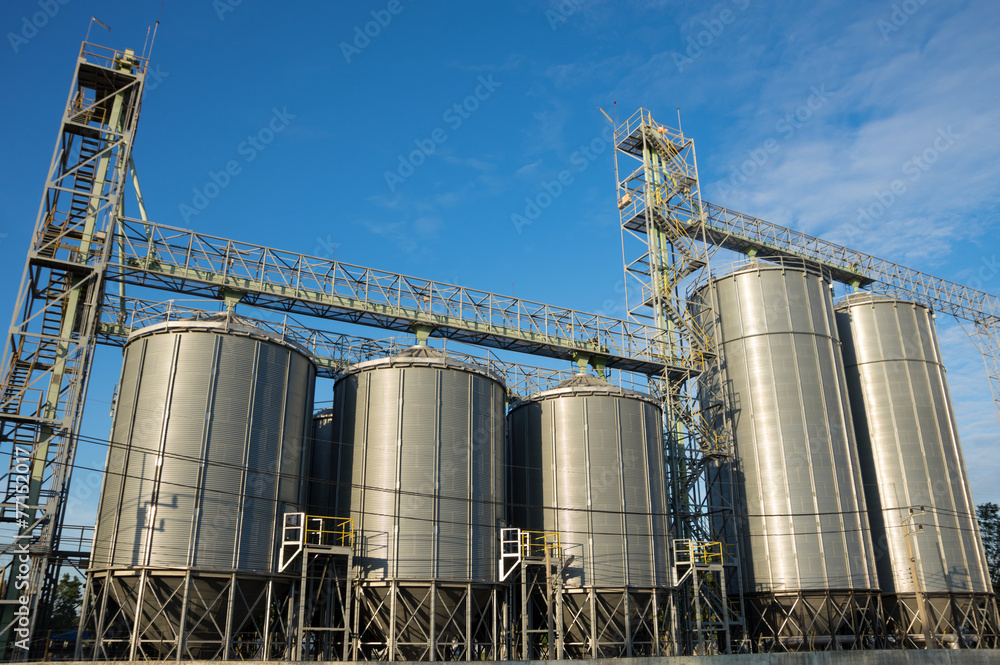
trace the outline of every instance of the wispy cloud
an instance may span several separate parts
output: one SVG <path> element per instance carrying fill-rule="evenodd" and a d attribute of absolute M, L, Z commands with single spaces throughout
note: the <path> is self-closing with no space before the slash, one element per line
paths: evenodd
<path fill-rule="evenodd" d="M 506 187 L 506 180 L 498 175 L 495 162 L 489 157 L 463 157 L 448 149 L 439 156 L 445 162 L 455 167 L 456 178 L 452 180 L 436 181 L 422 187 L 411 188 L 414 193 L 400 189 L 390 194 L 376 194 L 366 198 L 373 208 L 367 217 L 352 220 L 372 234 L 389 242 L 396 249 L 411 259 L 433 255 L 433 250 L 447 239 L 445 218 L 452 212 L 478 199 L 491 197 Z"/>
<path fill-rule="evenodd" d="M 524 165 L 517 169 L 513 174 L 517 177 L 527 177 L 532 178 L 537 177 L 536 175 L 538 168 L 542 163 L 543 159 L 539 159 Z"/>
<path fill-rule="evenodd" d="M 935 262 L 948 254 L 952 244 L 977 235 L 985 222 L 973 212 L 997 203 L 1000 168 L 994 153 L 1000 141 L 1000 107 L 996 103 L 996 90 L 1000 88 L 1000 67 L 996 66 L 998 18 L 979 3 L 970 3 L 950 14 L 927 10 L 927 16 L 915 17 L 886 43 L 874 25 L 877 16 L 864 17 L 841 34 L 823 39 L 802 63 L 777 74 L 773 82 L 760 87 L 760 99 L 795 101 L 801 91 L 830 77 L 829 72 L 841 72 L 829 106 L 786 147 L 755 174 L 752 185 L 732 192 L 718 186 L 725 174 L 705 187 L 706 199 L 724 193 L 726 205 L 897 260 Z M 773 119 L 780 117 L 780 103 L 764 103 L 779 109 L 742 127 L 741 139 L 731 142 L 721 163 L 738 166 L 750 148 L 773 128 Z M 862 235 L 856 232 L 861 212 L 892 198 Z M 941 132 L 955 135 L 954 143 L 942 150 Z M 894 182 L 904 191 L 888 197 Z M 970 59 L 968 53 L 980 53 L 980 58 Z"/>

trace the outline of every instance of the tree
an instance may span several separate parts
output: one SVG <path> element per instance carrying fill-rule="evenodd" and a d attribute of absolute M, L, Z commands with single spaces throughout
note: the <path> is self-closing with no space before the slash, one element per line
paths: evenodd
<path fill-rule="evenodd" d="M 55 591 L 50 627 L 54 632 L 76 630 L 79 622 L 79 613 L 82 597 L 82 580 L 67 573 L 60 579 Z"/>
<path fill-rule="evenodd" d="M 995 593 L 1000 591 L 1000 506 L 990 502 L 977 506 L 977 516 L 993 589 Z"/>

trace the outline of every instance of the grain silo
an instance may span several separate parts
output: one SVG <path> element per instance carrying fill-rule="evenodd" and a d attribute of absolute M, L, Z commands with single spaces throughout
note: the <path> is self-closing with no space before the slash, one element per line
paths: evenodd
<path fill-rule="evenodd" d="M 513 407 L 507 419 L 510 444 L 510 520 L 513 527 L 535 532 L 558 533 L 563 556 L 571 558 L 562 578 L 563 653 L 569 658 L 659 655 L 671 640 L 668 623 L 671 582 L 662 437 L 662 413 L 650 396 L 616 387 L 595 376 L 580 373 L 553 388 L 534 395 Z"/>
<path fill-rule="evenodd" d="M 721 364 L 704 378 L 710 391 L 726 385 L 733 433 L 734 459 L 732 496 L 740 521 L 741 575 L 749 635 L 758 650 L 782 650 L 857 648 L 868 646 L 879 630 L 878 594 L 856 446 L 853 434 L 840 345 L 835 324 L 830 281 L 817 269 L 802 265 L 750 263 L 712 281 L 695 294 L 695 314 L 708 333 L 719 342 Z"/>
<path fill-rule="evenodd" d="M 328 408 L 314 413 L 312 423 L 312 436 L 309 448 L 309 462 L 306 468 L 307 495 L 306 504 L 309 515 L 331 517 L 349 517 L 349 500 L 351 488 L 351 447 L 343 445 L 334 435 L 335 422 L 333 408 Z"/>
<path fill-rule="evenodd" d="M 844 348 L 845 365 L 876 556 L 876 565 L 889 634 L 900 644 L 924 648 L 929 637 L 937 646 L 996 647 L 997 625 L 996 608 L 945 375 L 932 312 L 920 304 L 856 292 L 837 305 L 837 321 Z M 912 570 L 908 546 L 914 555 Z"/>
<path fill-rule="evenodd" d="M 394 356 L 354 365 L 336 382 L 334 393 L 334 436 L 353 456 L 349 512 L 354 521 L 356 537 L 356 659 L 430 660 L 498 658 L 498 534 L 504 506 L 504 413 L 507 395 L 501 380 L 482 367 L 453 359 L 427 346 L 415 346 Z"/>
<path fill-rule="evenodd" d="M 89 596 L 98 599 L 95 659 L 125 656 L 134 659 L 234 657 L 234 635 L 253 635 L 265 642 L 271 601 L 288 589 L 288 581 L 276 574 L 282 514 L 299 510 L 302 490 L 302 448 L 312 406 L 315 368 L 307 353 L 289 342 L 226 314 L 207 319 L 173 321 L 138 330 L 127 341 L 88 578 Z"/>

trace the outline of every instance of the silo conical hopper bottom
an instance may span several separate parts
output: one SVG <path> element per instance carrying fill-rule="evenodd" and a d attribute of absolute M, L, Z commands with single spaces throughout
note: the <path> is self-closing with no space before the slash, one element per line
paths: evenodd
<path fill-rule="evenodd" d="M 84 650 L 95 649 L 94 657 L 100 660 L 134 659 L 151 660 L 182 659 L 186 660 L 249 659 L 280 656 L 285 634 L 273 629 L 286 610 L 292 580 L 266 576 L 252 576 L 230 573 L 216 574 L 192 571 L 138 570 L 92 571 L 84 611 L 90 613 L 84 620 L 95 629 L 95 635 L 84 641 Z"/>
<path fill-rule="evenodd" d="M 670 608 L 669 594 L 666 590 L 634 589 L 564 589 L 562 596 L 563 614 L 564 657 L 572 659 L 597 658 L 647 657 L 672 652 L 672 642 L 667 620 Z"/>
<path fill-rule="evenodd" d="M 974 593 L 926 593 L 926 602 L 929 627 L 937 643 L 935 648 L 980 648 L 995 649 L 1000 645 L 995 598 L 992 594 Z M 921 621 L 917 596 L 912 594 L 884 594 L 882 600 L 889 642 L 888 646 L 921 649 L 927 648 L 924 627 Z"/>
<path fill-rule="evenodd" d="M 879 597 L 866 590 L 825 590 L 781 593 L 744 594 L 744 604 L 749 635 L 758 635 L 758 643 L 752 646 L 759 651 L 817 651 L 874 648 L 880 644 L 883 633 Z"/>
<path fill-rule="evenodd" d="M 495 585 L 406 580 L 402 581 L 368 581 L 360 583 L 356 589 L 357 604 L 354 659 L 359 660 L 499 660 L 498 624 L 501 610 L 499 603 L 502 587 Z"/>

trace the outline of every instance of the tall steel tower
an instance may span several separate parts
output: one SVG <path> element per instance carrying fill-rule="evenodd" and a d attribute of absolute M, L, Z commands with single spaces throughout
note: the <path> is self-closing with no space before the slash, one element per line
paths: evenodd
<path fill-rule="evenodd" d="M 709 258 L 715 249 L 706 238 L 693 140 L 676 130 L 657 123 L 644 108 L 615 127 L 615 160 L 625 277 L 625 290 L 629 319 L 665 332 L 665 349 L 680 349 L 695 361 L 684 375 L 658 382 L 654 389 L 663 402 L 666 424 L 665 451 L 668 472 L 674 551 L 680 627 L 688 653 L 728 653 L 743 634 L 740 603 L 732 607 L 726 592 L 727 578 L 738 576 L 737 551 L 721 548 L 722 535 L 735 528 L 732 510 L 719 510 L 717 499 L 710 506 L 709 495 L 726 496 L 730 493 L 718 491 L 720 483 L 730 483 L 726 466 L 718 463 L 732 454 L 722 394 L 698 394 L 699 377 L 717 360 L 716 343 L 696 321 L 687 294 L 709 275 Z"/>
<path fill-rule="evenodd" d="M 0 390 L 0 455 L 10 463 L 4 465 L 5 492 L 0 509 L 0 521 L 18 525 L 14 543 L 3 543 L 5 592 L 0 620 L 0 653 L 4 659 L 25 658 L 32 634 L 48 614 L 61 560 L 86 555 L 63 545 L 61 527 L 94 346 L 107 263 L 112 252 L 132 145 L 139 114 L 147 61 L 130 50 L 119 51 L 84 42 L 78 58 L 29 250 L 13 319 L 6 340 Z"/>

